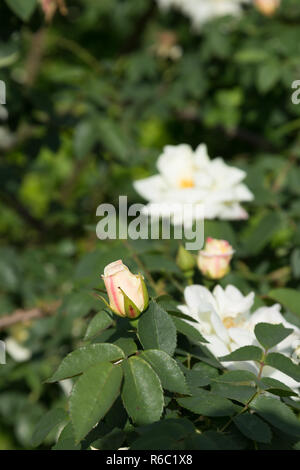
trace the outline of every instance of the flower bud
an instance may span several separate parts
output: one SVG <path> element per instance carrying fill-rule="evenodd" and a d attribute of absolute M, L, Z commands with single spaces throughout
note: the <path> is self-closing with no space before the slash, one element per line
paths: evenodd
<path fill-rule="evenodd" d="M 205 245 L 204 249 L 199 252 L 198 257 L 198 266 L 203 275 L 211 279 L 221 279 L 229 272 L 230 268 L 230 262 L 234 253 L 234 251 L 230 244 L 225 240 L 219 240 L 208 237 Z"/>
<path fill-rule="evenodd" d="M 176 259 L 176 263 L 177 265 L 183 272 L 192 271 L 196 265 L 196 262 L 193 255 L 189 252 L 181 245 L 180 246 L 177 255 Z"/>
<path fill-rule="evenodd" d="M 254 2 L 257 9 L 263 14 L 267 16 L 272 16 L 280 5 L 280 0 L 255 0 Z"/>
<path fill-rule="evenodd" d="M 149 300 L 147 289 L 143 277 L 140 275 L 135 275 L 130 272 L 127 266 L 123 264 L 122 259 L 105 266 L 103 278 L 109 299 L 109 306 L 112 311 L 119 316 L 126 317 L 133 319 L 137 318 L 148 306 Z"/>

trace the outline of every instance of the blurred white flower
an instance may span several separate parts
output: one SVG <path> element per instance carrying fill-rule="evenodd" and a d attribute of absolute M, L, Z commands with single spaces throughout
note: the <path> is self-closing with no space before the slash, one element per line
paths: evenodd
<path fill-rule="evenodd" d="M 205 23 L 216 17 L 227 16 L 227 15 L 236 16 L 240 15 L 242 10 L 242 5 L 252 0 L 157 0 L 162 9 L 173 7 L 179 10 L 191 19 L 193 25 L 196 29 L 200 27 Z"/>
<path fill-rule="evenodd" d="M 8 338 L 7 338 L 5 342 L 6 346 L 6 350 L 9 355 L 17 362 L 24 362 L 30 359 L 32 354 L 31 353 L 30 349 L 27 348 L 18 343 L 14 338 L 10 337 Z"/>
<path fill-rule="evenodd" d="M 281 323 L 287 328 L 291 328 L 295 331 L 270 351 L 279 352 L 289 357 L 295 358 L 295 352 L 299 346 L 300 336 L 300 329 L 286 321 L 280 311 L 280 305 L 276 304 L 271 307 L 262 307 L 251 314 L 254 298 L 253 292 L 245 296 L 231 284 L 224 289 L 219 285 L 215 287 L 212 293 L 205 287 L 198 285 L 187 286 L 184 293 L 186 305 L 178 306 L 180 311 L 196 320 L 198 323 L 186 321 L 199 330 L 205 339 L 209 342 L 206 346 L 217 358 L 228 354 L 241 347 L 251 345 L 259 345 L 255 337 L 254 330 L 256 324 L 262 322 L 273 324 Z M 279 380 L 292 388 L 296 389 L 300 386 L 296 381 L 279 371 L 266 365 L 263 370 L 263 375 Z M 258 366 L 252 361 L 245 362 L 223 362 L 224 367 L 231 369 L 247 369 L 257 374 Z"/>
<path fill-rule="evenodd" d="M 247 212 L 241 207 L 240 202 L 253 200 L 253 195 L 242 181 L 246 175 L 244 171 L 226 164 L 221 157 L 210 161 L 205 144 L 200 144 L 194 153 L 190 146 L 185 144 L 174 146 L 166 146 L 157 161 L 157 166 L 159 174 L 148 178 L 135 181 L 133 186 L 139 194 L 150 202 L 145 211 L 149 214 L 156 214 L 155 209 L 151 204 L 164 206 L 168 212 L 168 205 L 175 204 L 179 205 L 190 204 L 196 206 L 203 206 L 204 218 L 209 219 L 218 218 L 228 220 L 244 219 L 248 217 Z M 173 224 L 181 224 L 180 216 L 178 222 L 173 219 Z"/>

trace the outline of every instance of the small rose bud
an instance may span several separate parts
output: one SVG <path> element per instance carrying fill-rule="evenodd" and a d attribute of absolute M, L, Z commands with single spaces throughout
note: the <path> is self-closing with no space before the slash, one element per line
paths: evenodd
<path fill-rule="evenodd" d="M 282 0 L 255 0 L 254 3 L 257 9 L 263 14 L 267 16 L 272 16 L 280 5 L 280 1 Z"/>
<path fill-rule="evenodd" d="M 127 266 L 123 264 L 122 259 L 105 266 L 103 278 L 109 299 L 109 306 L 112 311 L 119 316 L 126 317 L 133 319 L 137 318 L 148 306 L 149 300 L 147 289 L 143 277 L 140 275 L 135 275 L 130 272 Z"/>
<path fill-rule="evenodd" d="M 225 240 L 219 240 L 208 237 L 204 249 L 199 252 L 198 257 L 198 266 L 203 275 L 211 279 L 221 279 L 229 272 L 230 268 L 230 262 L 234 253 L 234 251 L 230 244 Z"/>
<path fill-rule="evenodd" d="M 193 272 L 194 267 L 196 266 L 196 262 L 194 256 L 189 252 L 181 245 L 180 246 L 177 255 L 176 259 L 176 263 L 179 268 L 184 272 L 191 271 Z"/>

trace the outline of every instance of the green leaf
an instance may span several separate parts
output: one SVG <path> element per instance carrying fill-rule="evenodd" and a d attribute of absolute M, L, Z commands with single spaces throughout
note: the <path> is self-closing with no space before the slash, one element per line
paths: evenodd
<path fill-rule="evenodd" d="M 111 432 L 108 433 L 104 436 L 91 443 L 91 445 L 94 449 L 103 450 L 118 450 L 118 448 L 120 448 L 126 437 L 126 435 L 124 431 L 118 428 L 114 428 Z"/>
<path fill-rule="evenodd" d="M 254 396 L 256 392 L 256 388 L 252 386 L 248 385 L 240 385 L 229 383 L 213 383 L 211 389 L 212 392 L 222 397 L 237 401 L 241 403 L 245 404 Z"/>
<path fill-rule="evenodd" d="M 254 330 L 256 338 L 259 342 L 264 348 L 269 349 L 280 343 L 282 341 L 293 332 L 293 329 L 284 328 L 283 324 L 257 323 Z"/>
<path fill-rule="evenodd" d="M 193 369 L 191 370 L 187 368 L 178 362 L 178 364 L 185 375 L 187 384 L 190 391 L 193 394 L 197 392 L 199 387 L 202 387 L 210 384 L 211 380 L 211 377 L 206 374 L 206 372 L 201 370 L 195 370 Z"/>
<path fill-rule="evenodd" d="M 31 16 L 32 15 L 37 4 L 37 0 L 5 0 L 10 9 L 20 18 L 24 21 L 27 21 Z"/>
<path fill-rule="evenodd" d="M 265 93 L 272 89 L 276 83 L 280 78 L 282 72 L 279 61 L 273 58 L 264 63 L 259 67 L 257 77 L 257 87 L 261 93 Z"/>
<path fill-rule="evenodd" d="M 86 157 L 91 151 L 94 145 L 98 139 L 99 135 L 97 131 L 97 127 L 95 121 L 91 119 L 87 119 L 80 122 L 76 127 L 74 133 L 74 150 L 75 156 L 79 159 Z"/>
<path fill-rule="evenodd" d="M 142 315 L 138 322 L 138 335 L 144 349 L 157 349 L 162 350 L 172 356 L 175 350 L 177 341 L 176 334 L 176 329 L 172 319 L 155 301 L 152 301 L 149 306 L 148 310 Z"/>
<path fill-rule="evenodd" d="M 250 360 L 259 361 L 261 360 L 263 356 L 263 352 L 259 347 L 253 346 L 244 346 L 225 356 L 220 357 L 218 358 L 221 362 L 234 361 L 246 361 Z"/>
<path fill-rule="evenodd" d="M 274 379 L 270 377 L 263 377 L 259 382 L 258 380 L 259 387 L 263 389 L 263 390 L 267 390 L 268 392 L 282 397 L 293 396 L 297 396 L 297 393 L 280 381 L 276 379 Z"/>
<path fill-rule="evenodd" d="M 281 220 L 279 215 L 274 212 L 270 212 L 264 216 L 256 226 L 254 226 L 245 239 L 242 247 L 242 251 L 249 255 L 255 255 L 259 253 L 267 244 L 278 229 Z"/>
<path fill-rule="evenodd" d="M 119 394 L 123 373 L 120 365 L 114 365 L 108 362 L 102 362 L 91 367 L 78 379 L 73 388 L 70 399 L 70 410 L 71 420 L 73 425 L 75 437 L 78 442 L 83 439 L 92 428 L 96 424 L 102 419 L 111 407 Z"/>
<path fill-rule="evenodd" d="M 54 428 L 63 421 L 67 419 L 67 413 L 61 408 L 55 408 L 44 414 L 38 423 L 34 432 L 32 438 L 31 442 L 33 447 L 39 446 L 44 440 L 52 429 Z"/>
<path fill-rule="evenodd" d="M 249 371 L 243 370 L 233 370 L 231 371 L 225 372 L 225 373 L 213 379 L 213 381 L 224 383 L 241 383 L 256 382 L 256 378 L 257 379 L 255 374 Z"/>
<path fill-rule="evenodd" d="M 199 389 L 196 396 L 190 397 L 178 398 L 177 401 L 182 407 L 188 409 L 194 413 L 206 416 L 214 417 L 223 416 L 230 416 L 234 414 L 236 410 L 236 406 L 230 401 L 211 392 L 205 390 Z"/>
<path fill-rule="evenodd" d="M 73 427 L 71 422 L 69 422 L 64 428 L 60 434 L 58 439 L 56 443 L 52 448 L 52 450 L 81 450 L 81 445 L 75 443 L 75 439 L 74 434 Z"/>
<path fill-rule="evenodd" d="M 275 368 L 280 371 L 289 376 L 290 377 L 292 377 L 295 381 L 300 382 L 300 366 L 293 363 L 293 361 L 289 358 L 279 353 L 271 353 L 266 356 L 265 364 Z"/>
<path fill-rule="evenodd" d="M 113 319 L 111 315 L 105 311 L 100 311 L 102 312 L 97 313 L 90 322 L 87 328 L 85 335 L 84 340 L 89 340 L 113 324 Z"/>
<path fill-rule="evenodd" d="M 4 42 L 6 43 L 0 42 L 0 68 L 5 67 L 11 66 L 12 64 L 16 62 L 19 56 L 19 50 L 18 46 L 14 41 L 8 42 Z M 3 265 L 5 265 L 4 262 Z M 3 259 L 2 262 L 4 261 Z"/>
<path fill-rule="evenodd" d="M 271 398 L 269 397 L 259 396 L 251 402 L 250 407 L 254 410 L 264 419 L 277 428 L 286 433 L 295 436 L 300 437 L 300 422 L 295 415 L 288 406 L 283 403 L 278 399 Z"/>
<path fill-rule="evenodd" d="M 283 397 L 283 401 L 288 405 L 298 412 L 300 412 L 300 402 L 298 400 L 294 400 L 288 397 Z"/>
<path fill-rule="evenodd" d="M 57 370 L 47 382 L 54 382 L 78 375 L 82 373 L 97 362 L 110 361 L 115 361 L 125 357 L 123 351 L 115 345 L 106 343 L 102 343 L 98 344 L 94 344 L 83 347 L 76 350 L 67 355 L 63 360 Z"/>
<path fill-rule="evenodd" d="M 279 289 L 275 289 L 271 291 L 268 293 L 268 297 L 280 303 L 291 312 L 295 314 L 300 316 L 300 292 L 290 288 L 281 288 Z"/>
<path fill-rule="evenodd" d="M 189 394 L 189 391 L 187 387 L 185 378 L 183 373 L 175 361 L 168 354 L 163 351 L 155 350 L 148 350 L 144 352 L 139 356 L 146 360 L 152 367 L 158 376 L 164 389 L 174 392 L 185 394 Z"/>
<path fill-rule="evenodd" d="M 101 118 L 98 122 L 98 131 L 101 141 L 108 151 L 121 160 L 127 160 L 130 154 L 130 144 L 128 141 L 127 135 L 123 132 L 121 127 L 117 125 L 114 121 L 108 118 Z"/>
<path fill-rule="evenodd" d="M 132 450 L 159 450 L 176 449 L 182 440 L 195 433 L 195 426 L 186 418 L 175 419 L 169 418 L 138 429 L 136 430 L 143 435 L 134 441 L 130 448 Z"/>
<path fill-rule="evenodd" d="M 158 377 L 150 365 L 144 360 L 138 357 L 132 357 L 122 363 L 125 379 L 122 394 L 123 403 L 129 415 L 137 425 L 145 425 L 159 420 L 162 413 L 164 404 L 163 393 L 160 381 Z"/>
<path fill-rule="evenodd" d="M 114 344 L 116 344 L 124 353 L 126 357 L 127 357 L 136 353 L 137 349 L 137 345 L 136 344 L 132 338 L 128 338 L 122 337 L 115 341 Z"/>
<path fill-rule="evenodd" d="M 196 328 L 185 321 L 181 319 L 176 317 L 172 317 L 177 330 L 178 331 L 189 338 L 193 341 L 197 341 L 204 343 L 208 343 L 201 334 Z"/>
<path fill-rule="evenodd" d="M 214 431 L 206 431 L 204 432 L 190 437 L 188 443 L 188 449 L 195 450 L 242 450 L 245 446 L 244 440 L 230 434 L 224 434 L 220 432 Z"/>
<path fill-rule="evenodd" d="M 247 413 L 248 414 L 243 414 L 234 418 L 233 420 L 235 424 L 242 434 L 243 434 L 248 438 L 254 441 L 265 443 L 270 442 L 272 438 L 272 434 L 269 426 L 257 416 Z"/>

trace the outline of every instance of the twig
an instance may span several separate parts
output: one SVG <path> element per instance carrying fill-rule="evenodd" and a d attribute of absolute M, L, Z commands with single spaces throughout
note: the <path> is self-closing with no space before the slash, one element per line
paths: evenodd
<path fill-rule="evenodd" d="M 40 69 L 44 51 L 46 32 L 48 28 L 42 27 L 37 32 L 32 35 L 31 45 L 25 66 L 26 76 L 26 85 L 29 87 L 33 86 L 38 75 Z"/>
<path fill-rule="evenodd" d="M 45 317 L 54 314 L 59 306 L 61 302 L 58 301 L 42 308 L 35 308 L 28 310 L 19 309 L 12 313 L 12 314 L 0 317 L 0 330 L 3 330 L 14 325 L 18 323 L 22 323 L 36 319 Z"/>
<path fill-rule="evenodd" d="M 59 39 L 56 45 L 70 51 L 72 53 L 76 56 L 84 63 L 94 70 L 97 74 L 101 74 L 102 70 L 98 60 L 86 49 L 73 40 L 60 36 L 59 35 Z"/>
<path fill-rule="evenodd" d="M 254 399 L 260 394 L 260 390 L 257 390 L 250 398 L 243 408 L 233 417 L 231 417 L 228 421 L 223 427 L 223 428 L 219 431 L 224 432 L 227 428 L 232 422 L 234 418 L 239 416 L 248 410 L 249 406 Z"/>

